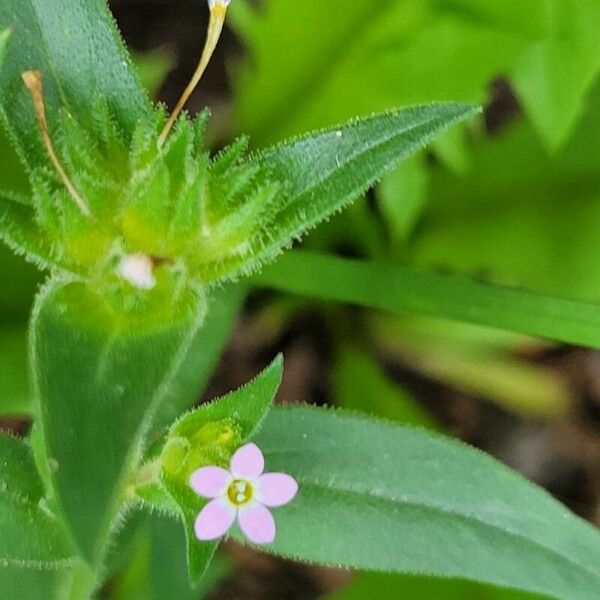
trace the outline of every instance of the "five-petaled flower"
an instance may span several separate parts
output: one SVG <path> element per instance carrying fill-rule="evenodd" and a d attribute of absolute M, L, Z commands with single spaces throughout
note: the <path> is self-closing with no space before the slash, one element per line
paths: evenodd
<path fill-rule="evenodd" d="M 260 449 L 253 443 L 248 443 L 237 450 L 231 459 L 229 470 L 216 466 L 206 466 L 195 471 L 190 477 L 189 484 L 196 493 L 211 500 L 199 513 L 195 522 L 195 536 L 202 541 L 209 541 L 222 537 L 230 528 L 237 517 L 240 528 L 246 537 L 255 544 L 268 544 L 274 541 L 276 531 L 275 520 L 267 507 L 278 507 L 289 503 L 295 496 L 298 490 L 298 484 L 294 478 L 284 473 L 263 473 L 265 464 L 264 457 Z"/>

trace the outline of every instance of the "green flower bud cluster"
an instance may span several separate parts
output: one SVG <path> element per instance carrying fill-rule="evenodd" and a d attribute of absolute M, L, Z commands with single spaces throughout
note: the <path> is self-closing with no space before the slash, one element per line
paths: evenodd
<path fill-rule="evenodd" d="M 211 465 L 227 466 L 232 455 L 242 442 L 241 427 L 234 419 L 225 418 L 217 421 L 208 422 L 192 435 L 185 437 L 179 435 L 169 437 L 161 456 L 161 462 L 164 476 L 178 479 L 186 483 L 192 472 L 202 466 Z"/>
<path fill-rule="evenodd" d="M 192 121 L 182 116 L 162 148 L 157 140 L 165 121 L 164 111 L 158 109 L 150 121 L 139 122 L 131 140 L 124 137 L 104 102 L 98 101 L 94 108 L 94 131 L 86 130 L 68 114 L 63 113 L 56 144 L 58 157 L 73 186 L 89 208 L 89 215 L 82 212 L 57 174 L 46 167 L 32 171 L 33 200 L 40 239 L 53 266 L 92 283 L 96 290 L 125 285 L 146 290 L 209 285 L 253 271 L 255 256 L 268 244 L 270 226 L 286 202 L 285 183 L 271 179 L 265 166 L 246 153 L 247 140 L 239 139 L 212 159 L 206 151 L 204 141 L 208 113 L 204 113 Z M 137 276 L 135 268 L 148 270 Z M 133 256 L 136 260 L 124 263 Z"/>

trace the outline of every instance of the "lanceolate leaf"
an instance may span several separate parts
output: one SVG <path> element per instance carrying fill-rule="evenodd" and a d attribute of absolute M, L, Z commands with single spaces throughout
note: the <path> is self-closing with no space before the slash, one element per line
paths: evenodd
<path fill-rule="evenodd" d="M 259 156 L 260 160 L 272 173 L 276 179 L 289 182 L 289 202 L 279 215 L 270 240 L 262 252 L 268 256 L 343 208 L 370 188 L 388 171 L 404 159 L 415 153 L 449 127 L 475 115 L 479 109 L 473 105 L 448 103 L 417 106 L 356 120 L 346 125 L 306 136 L 267 150 Z"/>
<path fill-rule="evenodd" d="M 600 347 L 600 305 L 554 297 L 523 290 L 476 282 L 464 276 L 446 276 L 423 272 L 380 262 L 357 261 L 305 252 L 293 252 L 285 255 L 255 279 L 263 285 L 288 292 L 333 301 L 350 303 L 378 309 L 402 313 L 410 312 L 478 324 L 584 346 Z"/>
<path fill-rule="evenodd" d="M 437 576 L 469 579 L 542 594 L 565 600 L 591 600 L 600 588 L 600 534 L 541 490 L 483 454 L 457 442 L 430 433 L 356 415 L 311 408 L 273 408 L 256 439 L 265 454 L 270 469 L 288 472 L 298 480 L 301 489 L 293 503 L 277 511 L 278 533 L 271 552 L 314 562 L 371 570 L 429 574 Z"/>
<path fill-rule="evenodd" d="M 36 471 L 30 448 L 26 442 L 4 435 L 0 435 L 0 571 L 4 568 L 18 569 L 35 568 L 45 569 L 66 567 L 70 562 L 73 555 L 66 533 L 58 520 L 42 502 L 43 487 Z M 6 591 L 0 588 L 0 596 Z"/>
<path fill-rule="evenodd" d="M 33 459 L 31 448 L 27 442 L 4 433 L 0 433 L 0 476 L 0 493 L 9 495 L 34 504 L 38 502 L 44 493 L 43 486 L 38 476 Z"/>
<path fill-rule="evenodd" d="M 195 293 L 187 292 L 177 301 L 165 299 L 162 307 L 152 306 L 145 313 L 142 307 L 127 314 L 116 311 L 106 300 L 83 284 L 57 282 L 47 286 L 38 299 L 33 318 L 31 337 L 33 369 L 53 487 L 67 523 L 84 556 L 90 561 L 102 558 L 113 520 L 124 497 L 128 477 L 137 465 L 144 436 L 172 378 L 184 357 L 204 315 L 202 305 Z"/>
<path fill-rule="evenodd" d="M 83 2 L 68 0 L 4 0 L 0 5 L 0 30 L 11 27 L 12 35 L 0 73 L 0 113 L 19 144 L 23 155 L 30 164 L 47 160 L 41 145 L 37 125 L 30 98 L 21 79 L 22 72 L 33 69 L 43 72 L 48 116 L 51 128 L 55 124 L 58 110 L 62 107 L 67 109 L 83 124 L 88 124 L 94 119 L 93 102 L 100 96 L 106 99 L 121 127 L 130 133 L 140 117 L 149 115 L 150 104 L 132 69 L 131 63 L 117 32 L 104 0 L 87 0 Z"/>

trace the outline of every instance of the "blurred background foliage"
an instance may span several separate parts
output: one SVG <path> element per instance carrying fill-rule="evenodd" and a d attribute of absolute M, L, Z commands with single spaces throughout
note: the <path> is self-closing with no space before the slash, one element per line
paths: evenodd
<path fill-rule="evenodd" d="M 229 32 L 190 110 L 210 104 L 214 115 L 210 133 L 216 148 L 238 133 L 249 133 L 254 148 L 363 114 L 403 105 L 441 100 L 474 101 L 486 106 L 482 119 L 447 134 L 432 147 L 385 177 L 370 195 L 310 235 L 303 245 L 313 249 L 411 266 L 421 270 L 464 274 L 481 280 L 595 302 L 600 300 L 600 7 L 598 0 L 307 0 L 233 1 Z M 208 397 L 246 381 L 274 352 L 284 349 L 287 368 L 281 397 L 287 401 L 324 402 L 454 434 L 489 451 L 543 485 L 584 516 L 600 523 L 600 358 L 596 352 L 557 346 L 537 339 L 464 324 L 408 315 L 399 317 L 255 291 L 239 312 L 239 298 L 223 299 L 217 323 L 207 331 L 205 375 Z M 348 574 L 299 567 L 228 547 L 229 558 L 217 563 L 204 591 L 189 589 L 182 572 L 169 572 L 161 558 L 183 553 L 179 530 L 157 516 L 129 526 L 113 569 L 122 573 L 105 593 L 114 600 L 141 598 L 192 598 L 314 598 L 348 581 Z M 150 95 L 169 104 L 175 100 L 198 57 L 206 14 L 201 0 L 115 0 L 111 3 Z M 24 429 L 31 409 L 26 362 L 26 326 L 33 296 L 42 279 L 34 269 L 2 248 L 0 252 L 0 412 L 5 427 Z M 365 598 L 432 598 L 466 600 L 525 600 L 532 596 L 461 582 L 445 582 L 422 577 L 362 575 L 343 589 L 331 593 L 330 600 Z M 0 188 L 27 196 L 27 180 L 9 141 L 0 130 Z M 226 351 L 212 378 L 209 373 L 226 345 Z"/>
<path fill-rule="evenodd" d="M 594 259 L 598 254 L 598 166 L 600 162 L 600 84 L 593 85 L 600 66 L 600 49 L 595 41 L 600 23 L 600 5 L 593 0 L 537 0 L 532 2 L 469 0 L 330 1 L 326 4 L 282 1 L 268 3 L 257 13 L 240 1 L 234 8 L 234 25 L 251 53 L 234 72 L 235 108 L 239 129 L 248 132 L 258 145 L 377 110 L 438 99 L 480 102 L 488 106 L 484 122 L 468 131 L 452 130 L 434 150 L 389 175 L 378 189 L 377 198 L 389 239 L 389 257 L 427 268 L 467 271 L 500 283 L 520 285 L 561 295 L 595 299 L 599 296 L 600 268 Z"/>

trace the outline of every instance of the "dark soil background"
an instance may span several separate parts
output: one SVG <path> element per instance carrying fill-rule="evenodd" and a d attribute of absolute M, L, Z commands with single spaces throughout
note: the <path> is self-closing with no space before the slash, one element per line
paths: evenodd
<path fill-rule="evenodd" d="M 551 366 L 568 378 L 576 399 L 569 416 L 549 421 L 522 420 L 479 398 L 470 397 L 428 380 L 386 356 L 379 356 L 388 373 L 406 387 L 430 414 L 452 434 L 488 452 L 547 489 L 579 515 L 600 525 L 600 353 L 571 347 L 540 351 L 529 359 Z M 207 399 L 230 390 L 254 376 L 279 351 L 286 357 L 286 372 L 280 397 L 296 402 L 330 403 L 330 347 L 324 313 L 316 306 L 308 305 L 293 320 L 273 328 L 260 315 L 272 297 L 260 294 L 251 298 L 238 323 L 231 341 L 205 395 Z M 128 45 L 139 52 L 163 46 L 176 56 L 176 67 L 168 77 L 160 93 L 160 98 L 172 107 L 196 65 L 204 38 L 206 12 L 200 0 L 164 2 L 140 0 L 113 0 L 111 6 Z M 211 600 L 312 600 L 348 579 L 347 573 L 294 564 L 253 552 L 234 544 L 228 544 L 225 550 L 236 562 L 236 573 L 211 596 Z M 232 34 L 227 32 L 206 75 L 201 92 L 195 94 L 188 108 L 193 112 L 208 104 L 221 115 L 228 115 L 230 94 L 226 65 L 243 51 Z M 498 130 L 519 111 L 508 85 L 500 80 L 494 84 L 494 100 L 487 110 L 487 122 L 491 131 Z M 341 310 L 336 317 L 360 320 L 360 312 L 348 313 Z M 28 424 L 14 422 L 1 425 L 23 432 Z"/>

